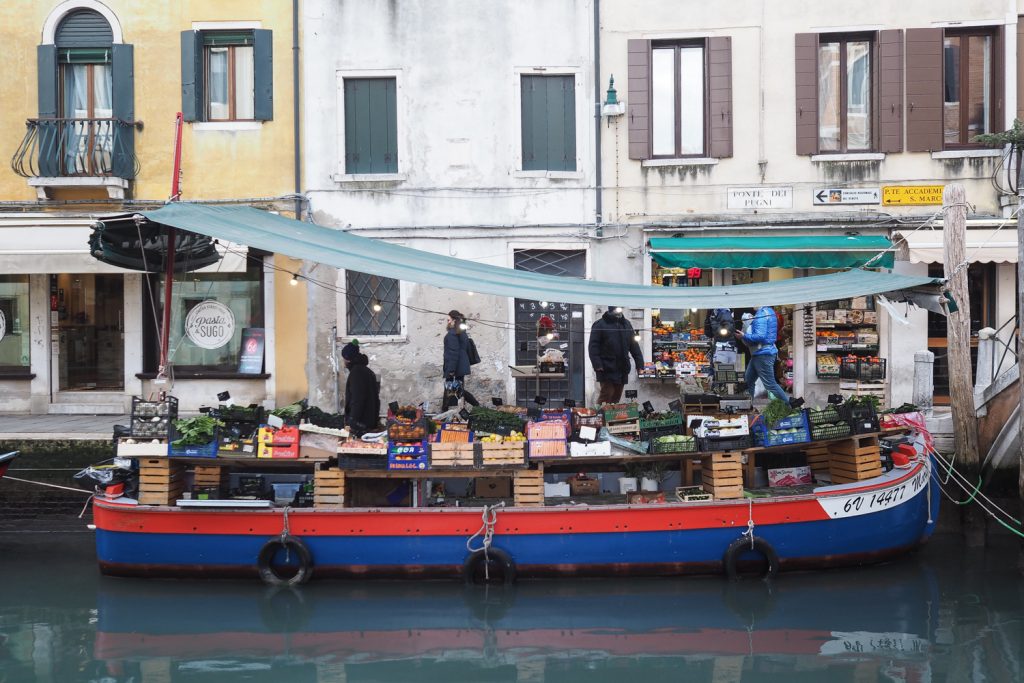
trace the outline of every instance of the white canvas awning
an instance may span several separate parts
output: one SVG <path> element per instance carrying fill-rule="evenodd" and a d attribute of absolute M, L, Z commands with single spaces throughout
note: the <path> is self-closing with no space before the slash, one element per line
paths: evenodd
<path fill-rule="evenodd" d="M 990 263 L 1016 263 L 1018 259 L 1017 232 L 1015 220 L 998 230 L 993 228 L 973 228 L 968 226 L 965 250 L 969 262 Z M 911 263 L 942 263 L 944 250 L 942 227 L 932 229 L 926 228 L 903 235 L 909 246 L 909 259 Z M 898 240 L 894 234 L 894 244 Z"/>

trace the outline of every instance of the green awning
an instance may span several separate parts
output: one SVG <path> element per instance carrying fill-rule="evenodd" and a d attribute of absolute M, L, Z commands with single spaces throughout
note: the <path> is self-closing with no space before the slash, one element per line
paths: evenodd
<path fill-rule="evenodd" d="M 545 275 L 479 263 L 349 234 L 341 230 L 298 221 L 248 207 L 219 205 L 213 206 L 175 202 L 141 214 L 150 221 L 252 247 L 345 269 L 449 289 L 512 297 L 583 304 L 618 305 L 635 308 L 683 308 L 746 307 L 793 304 L 840 299 L 869 294 L 888 294 L 895 298 L 920 287 L 937 296 L 939 279 L 857 270 L 807 278 L 725 287 L 664 287 L 596 281 Z M 104 220 L 104 224 L 133 220 L 132 214 Z"/>
<path fill-rule="evenodd" d="M 725 269 L 788 268 L 839 269 L 862 267 L 870 261 L 870 267 L 893 268 L 894 256 L 889 239 L 883 236 L 828 236 L 710 237 L 654 238 L 649 239 L 651 253 L 656 262 L 663 267 L 680 268 L 696 267 Z M 871 259 L 885 251 L 879 259 Z"/>

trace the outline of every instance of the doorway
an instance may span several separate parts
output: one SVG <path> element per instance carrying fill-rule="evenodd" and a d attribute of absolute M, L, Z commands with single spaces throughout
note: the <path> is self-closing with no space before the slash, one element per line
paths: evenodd
<path fill-rule="evenodd" d="M 52 351 L 56 357 L 56 390 L 61 392 L 74 391 L 121 391 L 124 387 L 124 283 L 122 275 L 80 274 L 62 274 L 50 276 L 51 330 L 57 347 Z"/>

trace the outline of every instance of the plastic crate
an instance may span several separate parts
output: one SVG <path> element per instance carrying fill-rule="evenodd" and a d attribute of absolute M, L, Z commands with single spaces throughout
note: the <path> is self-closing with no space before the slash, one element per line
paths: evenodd
<path fill-rule="evenodd" d="M 882 358 L 866 359 L 861 358 L 858 364 L 858 374 L 857 379 L 864 381 L 877 381 L 884 380 L 886 376 L 886 359 Z"/>
<path fill-rule="evenodd" d="M 603 417 L 606 423 L 611 422 L 635 420 L 639 418 L 639 406 L 635 403 L 628 403 L 624 404 L 605 404 L 601 406 Z"/>
<path fill-rule="evenodd" d="M 669 453 L 688 453 L 697 451 L 697 439 L 693 437 L 684 437 L 685 440 L 665 442 L 659 442 L 656 438 L 652 438 L 649 442 L 649 452 L 652 454 Z"/>
<path fill-rule="evenodd" d="M 168 455 L 174 457 L 184 457 L 217 458 L 219 447 L 219 434 L 215 435 L 214 440 L 204 445 L 187 445 L 175 446 L 172 441 L 178 437 L 176 432 L 168 442 Z"/>
<path fill-rule="evenodd" d="M 672 416 L 655 419 L 640 419 L 640 426 L 641 430 L 652 430 L 667 427 L 678 426 L 682 426 L 682 415 L 675 412 Z"/>
<path fill-rule="evenodd" d="M 755 417 L 751 423 L 751 429 L 754 444 L 760 446 L 776 446 L 809 442 L 810 438 L 810 429 L 805 411 L 801 411 L 798 415 L 791 416 L 778 420 L 770 427 L 761 416 Z M 779 433 L 773 430 L 795 430 L 795 432 Z"/>
<path fill-rule="evenodd" d="M 167 396 L 163 401 L 155 401 L 143 399 L 133 395 L 132 400 L 131 417 L 168 417 L 173 420 L 177 418 L 178 412 L 178 398 L 171 396 Z"/>
<path fill-rule="evenodd" d="M 670 426 L 652 429 L 641 429 L 641 436 L 643 440 L 650 440 L 661 436 L 682 435 L 684 431 L 682 424 L 679 424 L 674 426 Z"/>
<path fill-rule="evenodd" d="M 556 440 L 560 439 L 564 441 L 567 437 L 567 429 L 566 424 L 560 421 L 542 421 L 538 422 L 530 422 L 527 426 L 526 434 L 529 440 Z"/>
<path fill-rule="evenodd" d="M 873 407 L 869 404 L 852 405 L 850 404 L 841 404 L 838 409 L 841 418 L 851 426 L 853 434 L 861 434 L 879 431 L 879 419 Z"/>
<path fill-rule="evenodd" d="M 842 420 L 836 407 L 831 404 L 820 410 L 810 409 L 807 410 L 808 423 L 813 426 L 815 425 L 832 424 Z"/>
<path fill-rule="evenodd" d="M 839 377 L 842 379 L 859 379 L 859 366 L 860 358 L 853 356 L 840 357 L 840 364 Z"/>
<path fill-rule="evenodd" d="M 383 454 L 362 455 L 350 454 L 338 455 L 338 461 L 339 469 L 346 470 L 382 470 L 388 468 L 388 458 Z"/>
<path fill-rule="evenodd" d="M 540 372 L 545 374 L 552 373 L 558 374 L 565 373 L 566 367 L 564 362 L 541 362 L 539 365 Z"/>
<path fill-rule="evenodd" d="M 736 437 L 722 438 L 709 437 L 711 438 L 699 438 L 697 441 L 699 451 L 707 452 L 718 451 L 741 450 L 751 448 L 752 442 L 750 435 Z"/>
<path fill-rule="evenodd" d="M 836 422 L 838 423 L 812 425 L 811 430 L 811 436 L 813 441 L 820 441 L 838 439 L 849 437 L 852 433 L 850 425 L 844 422 Z"/>

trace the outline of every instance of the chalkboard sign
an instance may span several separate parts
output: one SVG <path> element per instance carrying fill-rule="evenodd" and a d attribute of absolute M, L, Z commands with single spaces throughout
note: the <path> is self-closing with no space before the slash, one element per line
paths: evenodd
<path fill-rule="evenodd" d="M 239 374 L 261 374 L 263 370 L 265 339 L 265 328 L 244 328 L 242 332 L 238 370 Z"/>

